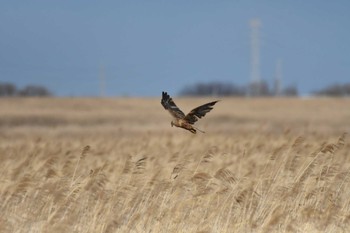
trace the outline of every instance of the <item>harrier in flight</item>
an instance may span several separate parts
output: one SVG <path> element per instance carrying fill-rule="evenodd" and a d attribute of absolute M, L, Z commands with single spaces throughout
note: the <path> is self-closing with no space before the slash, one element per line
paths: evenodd
<path fill-rule="evenodd" d="M 203 133 L 205 132 L 203 131 L 202 131 L 192 125 L 198 120 L 198 119 L 203 117 L 214 108 L 212 107 L 219 101 L 214 101 L 200 106 L 192 110 L 186 115 L 178 108 L 172 99 L 167 93 L 168 92 L 162 92 L 162 98 L 161 103 L 165 109 L 169 111 L 169 112 L 173 117 L 174 118 L 171 122 L 171 126 L 174 126 L 183 128 L 195 134 L 196 134 L 196 130 L 198 130 Z"/>

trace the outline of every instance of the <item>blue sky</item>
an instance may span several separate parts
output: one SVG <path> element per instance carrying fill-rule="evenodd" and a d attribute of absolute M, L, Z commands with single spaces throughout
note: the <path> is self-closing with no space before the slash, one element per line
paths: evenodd
<path fill-rule="evenodd" d="M 262 24 L 260 31 L 260 58 L 262 79 L 273 83 L 277 60 L 282 60 L 282 85 L 296 85 L 302 94 L 306 94 L 330 84 L 350 82 L 350 1 L 343 0 L 333 1 L 300 0 L 288 1 L 209 1 L 205 0 L 191 1 L 91 1 L 87 0 L 35 1 L 0 1 L 0 82 L 11 82 L 20 87 L 33 83 L 46 86 L 59 96 L 99 95 L 99 75 L 102 66 L 105 74 L 106 84 L 105 93 L 109 96 L 129 95 L 134 96 L 159 96 L 162 90 L 177 94 L 183 87 L 200 82 L 221 81 L 244 85 L 250 81 L 251 42 L 249 21 L 254 18 L 259 18 Z"/>

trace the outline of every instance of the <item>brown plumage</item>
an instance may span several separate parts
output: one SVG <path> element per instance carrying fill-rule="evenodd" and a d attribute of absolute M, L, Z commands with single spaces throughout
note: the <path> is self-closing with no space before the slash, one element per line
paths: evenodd
<path fill-rule="evenodd" d="M 171 126 L 174 126 L 183 128 L 195 134 L 197 129 L 198 130 L 203 133 L 205 132 L 203 131 L 202 131 L 192 125 L 198 120 L 198 119 L 203 117 L 214 108 L 212 107 L 219 101 L 214 101 L 200 106 L 192 110 L 186 115 L 178 108 L 172 99 L 167 93 L 168 92 L 162 92 L 162 98 L 161 103 L 165 109 L 169 111 L 169 112 L 173 117 L 174 118 L 172 122 L 171 121 Z"/>

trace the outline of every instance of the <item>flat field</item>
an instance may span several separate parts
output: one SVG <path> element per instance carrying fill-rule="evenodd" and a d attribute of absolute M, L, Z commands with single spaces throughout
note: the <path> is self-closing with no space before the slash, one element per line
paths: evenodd
<path fill-rule="evenodd" d="M 160 98 L 117 98 L 113 99 L 81 98 L 57 98 L 39 99 L 1 98 L 0 106 L 0 232 L 191 232 L 350 232 L 350 134 L 350 99 L 222 99 L 206 117 L 198 121 L 196 126 L 207 132 L 194 134 L 170 125 L 171 117 L 160 104 Z M 209 98 L 175 98 L 175 102 L 184 112 L 213 99 Z"/>

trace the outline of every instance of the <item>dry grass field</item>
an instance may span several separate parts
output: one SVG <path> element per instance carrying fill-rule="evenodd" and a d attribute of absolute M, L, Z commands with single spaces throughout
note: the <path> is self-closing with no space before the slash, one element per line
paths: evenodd
<path fill-rule="evenodd" d="M 54 232 L 209 232 L 350 232 L 350 135 L 346 135 L 350 130 L 350 99 L 222 99 L 206 117 L 196 125 L 207 133 L 194 135 L 187 131 L 170 126 L 171 117 L 160 104 L 160 99 L 153 98 L 77 99 L 22 99 L 0 99 L 0 232 Z M 187 99 L 175 98 L 177 105 L 185 112 L 212 99 Z"/>

